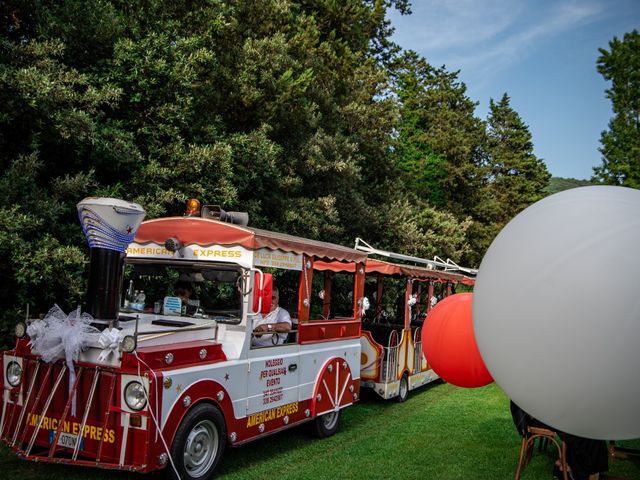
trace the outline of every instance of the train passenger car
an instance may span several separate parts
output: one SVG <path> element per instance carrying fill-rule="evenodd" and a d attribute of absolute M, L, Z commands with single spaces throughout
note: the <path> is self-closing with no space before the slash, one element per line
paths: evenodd
<path fill-rule="evenodd" d="M 410 391 L 440 378 L 428 363 L 422 350 L 421 337 L 423 324 L 427 321 L 429 312 L 438 301 L 452 294 L 458 285 L 473 286 L 475 270 L 463 268 L 450 262 L 422 259 L 375 249 L 365 244 L 367 253 L 420 263 L 424 266 L 393 263 L 372 258 L 367 258 L 365 288 L 363 321 L 361 337 L 361 357 L 360 370 L 361 386 L 371 388 L 384 399 L 396 398 L 400 403 L 406 400 Z M 330 289 L 332 275 L 338 272 L 353 271 L 352 267 L 334 262 L 325 262 L 315 265 L 319 269 L 325 271 L 325 288 Z"/>

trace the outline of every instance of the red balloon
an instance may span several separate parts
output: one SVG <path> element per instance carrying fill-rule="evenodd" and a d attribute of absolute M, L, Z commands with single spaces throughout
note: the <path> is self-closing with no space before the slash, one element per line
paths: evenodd
<path fill-rule="evenodd" d="M 493 380 L 484 363 L 476 343 L 472 320 L 472 293 L 462 293 L 449 296 L 441 301 L 431 310 L 426 319 L 422 332 L 422 348 L 428 362 L 435 372 L 446 381 L 457 386 L 471 388 L 489 385 Z"/>

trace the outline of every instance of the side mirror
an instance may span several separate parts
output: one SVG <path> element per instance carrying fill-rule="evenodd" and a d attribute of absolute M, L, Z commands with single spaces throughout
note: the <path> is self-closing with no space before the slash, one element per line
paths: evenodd
<path fill-rule="evenodd" d="M 273 279 L 272 274 L 266 273 L 261 274 L 257 272 L 255 273 L 254 284 L 253 312 L 264 314 L 270 313 L 271 301 L 273 286 Z M 262 285 L 259 284 L 261 277 L 262 279 Z M 259 304 L 261 298 L 261 307 Z M 258 311 L 259 307 L 260 307 L 260 311 Z"/>

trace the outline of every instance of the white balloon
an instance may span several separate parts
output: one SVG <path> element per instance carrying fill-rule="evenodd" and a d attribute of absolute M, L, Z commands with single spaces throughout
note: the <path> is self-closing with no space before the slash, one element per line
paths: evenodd
<path fill-rule="evenodd" d="M 640 191 L 621 187 L 593 186 L 564 191 L 546 198 L 529 207 L 513 219 L 494 240 L 481 263 L 474 292 L 473 319 L 477 343 L 488 370 L 507 395 L 531 415 L 560 430 L 588 438 L 621 440 L 640 437 L 640 245 Z"/>

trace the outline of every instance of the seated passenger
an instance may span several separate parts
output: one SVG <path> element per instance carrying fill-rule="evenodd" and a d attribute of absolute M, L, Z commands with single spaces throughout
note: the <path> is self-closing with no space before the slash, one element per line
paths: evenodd
<path fill-rule="evenodd" d="M 175 289 L 175 296 L 181 299 L 183 307 L 186 307 L 184 313 L 189 315 L 193 315 L 197 310 L 200 305 L 200 301 L 198 300 L 193 288 L 190 283 L 181 281 L 176 284 Z"/>
<path fill-rule="evenodd" d="M 292 324 L 291 318 L 288 312 L 279 306 L 279 292 L 277 288 L 273 287 L 270 312 L 266 316 L 259 315 L 255 321 L 252 339 L 252 346 L 268 346 L 272 345 L 283 344 L 291 330 Z"/>
<path fill-rule="evenodd" d="M 187 300 L 192 299 L 193 295 L 194 295 L 192 286 L 188 282 L 184 282 L 180 281 L 175 286 L 175 296 L 179 297 L 184 303 L 187 303 Z"/>

